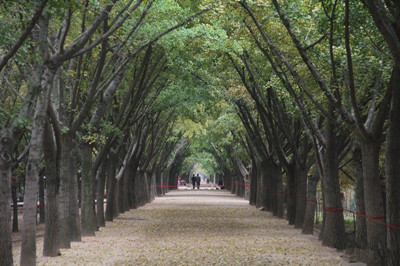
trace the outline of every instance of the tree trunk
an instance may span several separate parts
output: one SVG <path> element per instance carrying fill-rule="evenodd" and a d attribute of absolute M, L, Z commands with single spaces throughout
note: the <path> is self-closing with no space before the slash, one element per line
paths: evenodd
<path fill-rule="evenodd" d="M 144 171 L 140 170 L 140 179 L 142 179 L 143 187 L 143 197 L 142 202 L 141 204 L 143 205 L 150 202 L 151 201 L 150 194 L 151 187 L 149 185 L 149 181 L 148 176 L 146 172 L 147 171 Z"/>
<path fill-rule="evenodd" d="M 266 211 L 271 211 L 271 182 L 270 169 L 269 167 L 271 162 L 269 160 L 266 160 L 262 161 L 260 167 L 261 171 L 260 182 L 261 187 L 259 189 L 260 199 L 261 197 L 260 207 L 264 207 Z"/>
<path fill-rule="evenodd" d="M 163 177 L 163 185 L 164 183 L 163 195 L 164 195 L 169 192 L 170 188 L 168 187 L 169 183 L 169 171 L 165 170 L 164 170 L 162 175 Z"/>
<path fill-rule="evenodd" d="M 397 228 L 387 227 L 387 248 L 388 252 L 387 257 L 387 265 L 400 265 L 400 192 L 400 170 L 399 166 L 400 158 L 400 120 L 399 116 L 400 112 L 400 64 L 395 66 L 393 81 L 393 88 L 391 106 L 389 120 L 389 127 L 386 139 L 385 169 L 386 175 L 386 207 L 387 223 L 393 225 L 397 226 Z"/>
<path fill-rule="evenodd" d="M 134 163 L 133 163 L 128 172 L 129 172 L 130 184 L 130 208 L 132 209 L 136 209 L 138 206 L 138 197 L 137 170 L 137 165 Z"/>
<path fill-rule="evenodd" d="M 356 252 L 359 258 L 363 258 L 365 254 L 358 254 L 363 250 L 367 249 L 367 234 L 366 221 L 365 217 L 358 214 L 365 214 L 364 188 L 363 187 L 363 173 L 362 166 L 361 149 L 359 143 L 354 144 L 353 151 L 353 165 L 355 181 L 355 191 L 356 211 L 357 215 L 356 216 L 356 225 L 355 240 L 357 247 Z"/>
<path fill-rule="evenodd" d="M 287 183 L 287 218 L 290 226 L 295 224 L 296 210 L 296 190 L 295 175 L 294 168 L 290 167 L 287 167 L 286 171 Z"/>
<path fill-rule="evenodd" d="M 140 170 L 136 172 L 135 182 L 136 192 L 135 190 L 136 195 L 137 205 L 138 207 L 143 205 L 145 204 L 146 192 L 145 180 L 144 179 L 143 171 Z"/>
<path fill-rule="evenodd" d="M 252 175 L 252 171 L 247 177 L 246 179 L 245 177 L 244 188 L 244 199 L 249 201 L 250 202 L 251 200 L 251 196 L 250 198 L 251 192 L 251 185 Z M 250 204 L 252 205 L 251 202 Z"/>
<path fill-rule="evenodd" d="M 12 228 L 12 232 L 17 232 L 19 231 L 18 224 L 18 204 L 17 191 L 17 187 L 13 184 L 15 179 L 12 177 L 13 182 L 12 182 L 11 186 L 11 190 L 13 205 L 13 217 Z"/>
<path fill-rule="evenodd" d="M 121 180 L 123 184 L 122 191 L 122 208 L 124 212 L 130 210 L 129 201 L 130 180 L 129 174 L 131 166 L 131 164 L 130 164 L 126 166 L 126 170 L 122 180 Z"/>
<path fill-rule="evenodd" d="M 36 105 L 35 114 L 33 122 L 28 159 L 26 166 L 26 177 L 24 203 L 23 218 L 23 226 L 21 250 L 21 256 L 20 261 L 21 265 L 36 265 L 36 246 L 37 200 L 37 190 L 39 174 L 39 169 L 42 157 L 43 147 L 43 141 L 44 131 L 47 115 L 47 110 L 54 77 L 56 70 L 50 63 L 45 68 L 42 77 L 42 91 L 37 100 Z"/>
<path fill-rule="evenodd" d="M 258 167 L 257 163 L 253 161 L 252 163 L 252 167 L 250 185 L 250 192 L 249 201 L 250 205 L 254 205 L 255 206 L 257 201 L 257 197 L 258 189 L 257 190 L 258 184 L 257 185 L 258 175 Z"/>
<path fill-rule="evenodd" d="M 155 172 L 157 171 L 153 171 L 149 177 L 151 190 L 151 197 L 152 201 L 157 195 L 156 182 L 156 176 Z"/>
<path fill-rule="evenodd" d="M 304 219 L 302 230 L 302 234 L 313 234 L 314 222 L 314 217 L 317 204 L 316 193 L 317 186 L 320 178 L 319 173 L 317 166 L 315 166 L 312 175 L 308 176 L 307 195 L 308 200 L 307 202 L 306 213 Z"/>
<path fill-rule="evenodd" d="M 346 241 L 344 221 L 340 190 L 338 170 L 338 158 L 336 148 L 336 136 L 335 125 L 330 121 L 328 121 L 326 127 L 326 138 L 327 144 L 325 156 L 324 173 L 323 183 L 324 195 L 325 219 L 323 235 L 322 236 L 322 244 L 327 246 L 336 248 L 340 250 L 344 249 L 346 246 Z M 330 106 L 330 112 L 333 116 L 333 106 Z"/>
<path fill-rule="evenodd" d="M 231 172 L 229 173 L 231 174 L 227 175 L 230 180 L 230 190 L 231 194 L 235 194 L 237 185 L 237 179 L 236 174 L 235 174 Z"/>
<path fill-rule="evenodd" d="M 70 210 L 69 190 L 71 179 L 73 178 L 72 169 L 73 165 L 71 164 L 72 150 L 73 145 L 72 141 L 72 137 L 68 135 L 62 135 L 62 144 L 60 164 L 60 174 L 59 197 L 59 242 L 60 248 L 70 248 L 71 237 L 70 226 L 70 220 L 69 216 Z"/>
<path fill-rule="evenodd" d="M 282 170 L 280 166 L 279 168 L 279 172 L 277 172 L 277 181 L 276 179 L 277 185 L 277 217 L 279 218 L 283 218 L 284 216 L 284 193 L 284 187 L 282 181 Z"/>
<path fill-rule="evenodd" d="M 162 186 L 162 179 L 161 170 L 161 166 L 157 165 L 156 168 L 155 173 L 156 181 L 155 186 L 156 184 L 156 194 L 157 196 L 161 196 L 163 195 Z"/>
<path fill-rule="evenodd" d="M 135 198 L 134 191 L 134 175 L 133 164 L 131 163 L 127 169 L 126 171 L 128 182 L 128 203 L 128 211 L 133 208 L 134 208 L 134 196 Z"/>
<path fill-rule="evenodd" d="M 43 251 L 43 256 L 57 256 L 60 254 L 59 243 L 59 227 L 58 223 L 59 219 L 58 210 L 59 205 L 58 204 L 59 174 L 57 162 L 56 147 L 54 140 L 53 133 L 49 123 L 49 121 L 46 126 L 46 129 L 44 141 L 44 152 L 46 183 L 46 205 L 45 229 Z"/>
<path fill-rule="evenodd" d="M 96 211 L 98 226 L 103 227 L 105 226 L 104 209 L 104 193 L 105 187 L 106 167 L 106 162 L 104 159 L 99 169 L 97 172 L 97 181 L 98 179 L 97 186 L 97 211 Z"/>
<path fill-rule="evenodd" d="M 279 202 L 278 197 L 283 194 L 278 193 L 281 189 L 282 184 L 278 184 L 281 182 L 281 168 L 275 162 L 271 161 L 267 161 L 265 164 L 265 172 L 268 173 L 268 181 L 269 179 L 268 185 L 270 189 L 267 189 L 269 196 L 270 212 L 271 210 L 274 216 L 278 216 Z"/>
<path fill-rule="evenodd" d="M 256 204 L 256 208 L 258 208 L 263 207 L 265 202 L 264 197 L 265 199 L 265 194 L 263 190 L 264 186 L 263 180 L 264 181 L 262 168 L 261 163 L 259 169 L 258 167 L 257 176 L 257 187 L 254 189 L 257 189 L 257 195 Z"/>
<path fill-rule="evenodd" d="M 303 165 L 298 165 L 298 163 L 296 163 L 295 171 L 294 176 L 295 174 L 296 190 L 296 204 L 295 225 L 294 223 L 295 227 L 299 229 L 303 227 L 304 219 L 306 211 L 307 203 L 307 171 L 305 166 Z"/>
<path fill-rule="evenodd" d="M 2 261 L 2 265 L 7 266 L 12 266 L 13 264 L 12 244 L 11 233 L 11 209 L 10 205 L 11 177 L 11 164 L 12 158 L 13 148 L 12 140 L 6 132 L 0 129 L 0 230 L 1 234 L 0 241 L 0 257 Z"/>
<path fill-rule="evenodd" d="M 85 144 L 81 146 L 81 154 L 82 176 L 82 190 L 81 194 L 82 199 L 81 206 L 81 228 L 83 236 L 94 236 L 96 231 L 97 227 L 96 215 L 94 211 L 94 198 L 93 190 L 95 181 L 94 179 L 95 175 L 92 171 L 92 149 L 89 145 Z"/>
<path fill-rule="evenodd" d="M 382 193 L 382 183 L 379 176 L 379 158 L 380 142 L 373 142 L 361 141 L 362 160 L 363 168 L 363 181 L 366 215 L 372 218 L 366 219 L 368 250 L 367 263 L 373 265 L 385 265 L 386 241 L 386 226 L 375 221 L 376 220 L 383 222 L 385 217 Z"/>
<path fill-rule="evenodd" d="M 106 207 L 105 220 L 108 221 L 113 221 L 114 215 L 114 209 L 115 201 L 118 202 L 118 201 L 115 194 L 115 187 L 117 187 L 117 180 L 115 179 L 116 163 L 116 157 L 112 154 L 110 152 L 110 156 L 108 160 L 107 167 L 107 203 Z"/>
<path fill-rule="evenodd" d="M 39 177 L 39 215 L 39 224 L 41 224 L 45 223 L 45 190 L 44 177 L 45 176 L 41 175 Z"/>
<path fill-rule="evenodd" d="M 118 198 L 118 214 L 126 212 L 125 211 L 124 203 L 125 205 L 124 196 L 124 180 L 126 177 L 126 172 L 118 181 L 118 194 L 117 192 Z"/>
<path fill-rule="evenodd" d="M 154 194 L 152 192 L 152 177 L 153 173 L 151 172 L 145 171 L 145 178 L 147 186 L 148 196 L 148 200 L 147 204 L 148 203 L 152 202 L 155 198 L 154 199 Z"/>

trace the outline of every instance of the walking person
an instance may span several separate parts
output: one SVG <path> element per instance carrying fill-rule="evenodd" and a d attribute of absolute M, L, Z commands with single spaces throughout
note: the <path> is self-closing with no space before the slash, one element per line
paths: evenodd
<path fill-rule="evenodd" d="M 196 177 L 197 189 L 201 188 L 200 187 L 200 185 L 201 179 L 198 173 Z"/>
<path fill-rule="evenodd" d="M 193 185 L 193 189 L 195 189 L 196 181 L 196 177 L 193 173 L 193 175 L 191 179 Z"/>

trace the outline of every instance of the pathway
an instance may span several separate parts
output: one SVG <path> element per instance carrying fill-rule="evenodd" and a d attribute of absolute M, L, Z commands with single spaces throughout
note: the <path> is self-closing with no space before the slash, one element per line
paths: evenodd
<path fill-rule="evenodd" d="M 272 217 L 270 213 L 257 210 L 249 205 L 247 201 L 236 197 L 226 191 L 212 190 L 181 190 L 173 191 L 149 204 L 141 208 L 124 213 L 112 223 L 108 223 L 96 233 L 96 237 L 84 237 L 81 243 L 72 243 L 72 249 L 62 250 L 62 256 L 54 258 L 49 258 L 38 255 L 38 265 L 291 265 L 348 265 L 343 253 L 323 246 L 316 236 L 307 236 L 289 226 L 286 221 Z M 42 239 L 38 239 L 38 254 L 41 254 Z M 14 260 L 19 261 L 17 249 Z"/>

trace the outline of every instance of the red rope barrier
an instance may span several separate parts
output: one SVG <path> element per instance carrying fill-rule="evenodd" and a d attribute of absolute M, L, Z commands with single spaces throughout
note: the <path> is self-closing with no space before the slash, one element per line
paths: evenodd
<path fill-rule="evenodd" d="M 375 222 L 386 226 L 391 228 L 400 229 L 400 225 L 397 225 L 389 224 L 381 220 L 386 218 L 383 216 L 375 217 L 369 216 L 364 213 L 356 212 L 351 210 L 343 209 L 329 209 L 322 205 L 322 203 L 315 200 L 310 199 L 309 200 L 307 196 L 290 196 L 293 198 L 302 198 L 307 200 L 307 201 L 315 203 L 321 205 L 323 209 L 327 212 L 339 213 L 344 211 L 355 214 L 355 215 L 363 217 L 371 220 Z M 271 188 L 259 187 L 251 187 L 250 185 L 246 185 L 243 183 L 236 182 L 233 184 L 241 185 L 245 187 L 246 188 L 254 189 L 258 189 L 268 191 L 272 191 L 272 189 Z M 279 194 L 284 194 L 284 192 L 276 192 Z"/>

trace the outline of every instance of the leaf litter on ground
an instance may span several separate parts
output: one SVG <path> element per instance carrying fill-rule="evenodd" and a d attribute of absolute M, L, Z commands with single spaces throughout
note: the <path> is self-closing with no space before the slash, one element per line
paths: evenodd
<path fill-rule="evenodd" d="M 73 242 L 70 249 L 62 249 L 60 257 L 42 257 L 43 238 L 38 240 L 37 265 L 349 265 L 343 253 L 321 245 L 316 236 L 302 235 L 300 231 L 289 225 L 286 220 L 275 218 L 270 213 L 258 210 L 254 207 L 250 206 L 246 200 L 239 198 L 226 191 L 200 191 L 181 190 L 168 192 L 165 196 L 156 198 L 153 202 L 137 209 L 126 212 L 112 222 L 107 222 L 106 227 L 100 228 L 95 237 L 83 237 L 82 242 Z M 14 252 L 14 262 L 19 263 L 19 249 L 16 245 Z"/>

